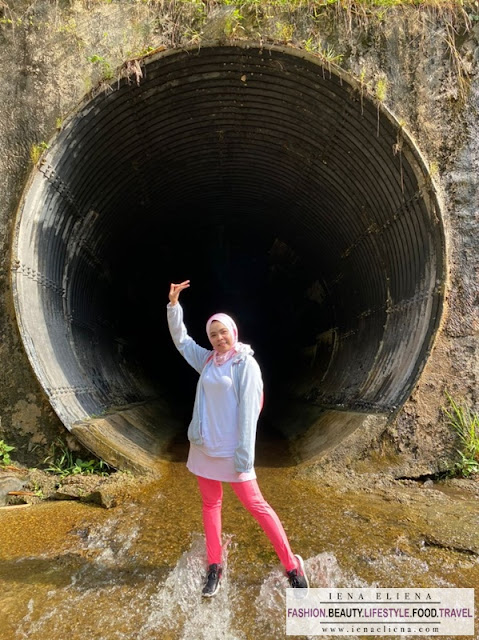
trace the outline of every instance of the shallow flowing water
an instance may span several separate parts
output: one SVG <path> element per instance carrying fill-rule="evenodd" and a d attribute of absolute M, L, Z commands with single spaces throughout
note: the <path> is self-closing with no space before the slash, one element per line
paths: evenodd
<path fill-rule="evenodd" d="M 183 461 L 170 461 L 162 478 L 146 486 L 132 499 L 111 511 L 73 502 L 50 502 L 18 510 L 0 511 L 0 640 L 171 640 L 266 640 L 285 638 L 285 590 L 288 584 L 269 542 L 226 484 L 223 515 L 226 574 L 218 596 L 208 601 L 200 597 L 206 559 L 199 497 L 195 478 L 186 469 Z M 473 498 L 408 486 L 398 492 L 349 490 L 347 484 L 342 487 L 313 486 L 311 481 L 298 478 L 295 467 L 257 467 L 258 481 L 265 497 L 275 507 L 288 533 L 294 551 L 303 555 L 312 587 L 479 587 L 479 554 L 469 551 L 479 546 L 479 507 Z"/>

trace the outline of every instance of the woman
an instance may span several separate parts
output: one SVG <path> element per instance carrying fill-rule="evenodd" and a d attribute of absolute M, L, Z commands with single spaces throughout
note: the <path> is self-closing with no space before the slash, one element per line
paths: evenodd
<path fill-rule="evenodd" d="M 260 369 L 249 346 L 239 342 L 237 328 L 232 318 L 222 313 L 213 315 L 206 324 L 206 331 L 213 350 L 209 350 L 197 345 L 187 333 L 179 300 L 179 293 L 190 286 L 190 280 L 178 284 L 171 283 L 167 308 L 168 325 L 175 345 L 186 360 L 200 375 L 197 387 L 192 419 L 188 431 L 190 446 L 187 468 L 196 475 L 203 503 L 203 518 L 206 540 L 208 568 L 206 583 L 201 594 L 206 597 L 214 596 L 218 591 L 222 575 L 221 514 L 222 500 L 222 482 L 229 482 L 239 499 L 265 531 L 286 571 L 291 588 L 309 588 L 302 558 L 292 553 L 285 531 L 276 513 L 264 499 L 259 489 L 254 468 L 254 453 L 257 422 L 263 400 L 263 384 Z"/>

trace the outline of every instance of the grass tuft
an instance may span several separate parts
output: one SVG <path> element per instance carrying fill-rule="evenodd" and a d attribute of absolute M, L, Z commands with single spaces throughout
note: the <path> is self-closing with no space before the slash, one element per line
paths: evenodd
<path fill-rule="evenodd" d="M 448 423 L 453 429 L 458 436 L 461 443 L 461 449 L 457 449 L 460 459 L 451 470 L 452 475 L 459 475 L 466 477 L 479 472 L 479 414 L 472 411 L 469 407 L 459 404 L 450 395 L 446 390 L 445 394 L 448 401 L 448 407 L 442 408 Z"/>
<path fill-rule="evenodd" d="M 63 478 L 69 476 L 81 474 L 93 475 L 92 474 L 105 476 L 111 474 L 111 468 L 106 462 L 100 459 L 93 459 L 86 461 L 75 457 L 73 452 L 69 449 L 67 445 L 58 439 L 51 447 L 51 452 L 43 462 L 50 465 L 44 469 Z"/>
<path fill-rule="evenodd" d="M 37 144 L 33 144 L 30 149 L 30 158 L 33 164 L 36 165 L 45 150 L 49 149 L 49 145 L 43 141 Z"/>

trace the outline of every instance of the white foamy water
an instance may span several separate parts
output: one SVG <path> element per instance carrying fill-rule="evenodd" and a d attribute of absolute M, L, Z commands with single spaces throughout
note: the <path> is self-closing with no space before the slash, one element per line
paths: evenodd
<path fill-rule="evenodd" d="M 50 589 L 41 597 L 31 598 L 28 603 L 27 612 L 15 631 L 14 640 L 45 640 L 49 638 L 61 638 L 69 636 L 73 638 L 87 637 L 91 639 L 108 640 L 132 638 L 130 634 L 125 635 L 120 629 L 129 627 L 133 611 L 125 604 L 131 596 L 131 587 L 135 588 L 137 599 L 145 599 L 145 594 L 148 589 L 148 578 L 138 580 L 131 568 L 131 557 L 129 551 L 138 533 L 138 527 L 132 527 L 125 533 L 119 519 L 112 519 L 102 525 L 86 530 L 82 536 L 82 556 L 73 554 L 63 559 L 66 566 L 62 573 L 62 577 L 68 576 L 69 583 L 57 588 Z M 46 555 L 41 557 L 45 563 L 46 577 L 51 572 L 53 581 L 55 574 L 60 572 L 56 563 L 60 559 Z M 26 558 L 18 561 L 19 566 L 31 560 Z M 76 567 L 72 570 L 68 565 L 70 561 Z M 52 568 L 49 573 L 48 566 L 49 562 Z"/>
<path fill-rule="evenodd" d="M 108 567 L 113 565 L 117 566 L 120 564 L 128 561 L 130 554 L 130 550 L 139 532 L 139 528 L 138 524 L 133 525 L 125 531 L 123 523 L 119 520 L 115 519 L 104 524 L 96 526 L 88 530 L 84 540 L 84 546 L 90 552 L 93 562 L 99 567 Z"/>
<path fill-rule="evenodd" d="M 243 636 L 233 630 L 235 589 L 228 577 L 227 553 L 225 548 L 223 563 L 224 572 L 220 590 L 214 598 L 203 598 L 201 594 L 205 579 L 205 570 L 206 564 L 204 536 L 196 534 L 190 549 L 182 555 L 179 561 L 164 583 L 151 598 L 149 604 L 150 613 L 146 622 L 139 631 L 138 640 L 152 640 L 160 637 L 160 631 L 164 636 L 182 640 L 242 640 Z"/>
<path fill-rule="evenodd" d="M 260 593 L 255 603 L 256 611 L 256 621 L 261 633 L 258 637 L 265 638 L 286 638 L 285 631 L 286 599 L 286 590 L 289 586 L 288 580 L 279 566 L 268 575 L 261 586 Z M 367 587 L 368 585 L 356 576 L 346 575 L 341 569 L 335 557 L 332 553 L 325 552 L 304 560 L 305 568 L 311 588 Z M 354 636 L 347 636 L 351 640 L 355 640 Z"/>
<path fill-rule="evenodd" d="M 279 565 L 268 573 L 261 585 L 238 583 L 228 575 L 228 546 L 231 540 L 227 540 L 224 556 L 224 576 L 218 595 L 211 599 L 202 598 L 201 591 L 204 583 L 206 560 L 204 535 L 194 533 L 190 549 L 184 552 L 167 576 L 144 566 L 135 566 L 138 560 L 132 552 L 134 533 L 131 529 L 127 537 L 113 520 L 107 527 L 93 528 L 83 535 L 82 545 L 90 557 L 74 571 L 67 572 L 70 582 L 64 586 L 48 589 L 42 598 L 30 598 L 26 604 L 26 613 L 11 640 L 57 640 L 61 638 L 101 640 L 287 640 L 285 629 L 287 579 Z M 368 587 L 376 584 L 368 584 L 346 568 L 341 567 L 333 553 L 324 552 L 304 560 L 311 588 Z M 403 562 L 403 558 L 392 553 L 391 557 L 376 560 L 382 571 L 395 570 L 395 564 Z M 348 635 L 351 640 L 358 640 L 358 636 Z M 422 565 L 417 570 L 426 570 Z"/>

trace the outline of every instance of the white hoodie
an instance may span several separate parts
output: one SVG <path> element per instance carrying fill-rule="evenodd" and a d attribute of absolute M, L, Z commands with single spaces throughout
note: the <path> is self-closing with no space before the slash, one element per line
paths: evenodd
<path fill-rule="evenodd" d="M 253 468 L 257 421 L 262 407 L 263 391 L 263 383 L 260 368 L 253 356 L 253 352 L 250 348 L 247 352 L 243 351 L 234 356 L 231 360 L 231 377 L 237 404 L 237 440 L 234 455 L 235 470 L 240 473 L 249 471 Z M 203 380 L 210 367 L 216 367 L 211 358 L 213 352 L 198 345 L 188 334 L 183 321 L 183 311 L 179 302 L 172 306 L 169 302 L 167 306 L 167 316 L 170 332 L 175 345 L 186 360 L 200 375 L 197 386 L 192 418 L 188 430 L 188 439 L 194 444 L 201 446 L 206 444 L 203 430 L 204 416 L 204 397 Z"/>

